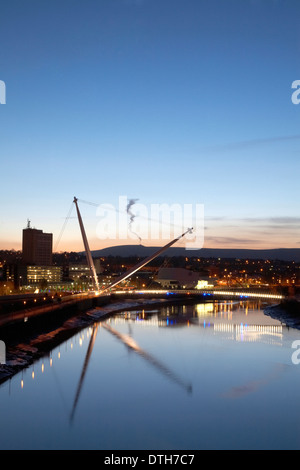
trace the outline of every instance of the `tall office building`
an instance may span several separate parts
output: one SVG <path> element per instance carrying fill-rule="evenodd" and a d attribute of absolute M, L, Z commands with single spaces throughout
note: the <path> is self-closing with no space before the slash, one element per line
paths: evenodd
<path fill-rule="evenodd" d="M 52 266 L 52 249 L 53 235 L 50 233 L 43 233 L 43 231 L 30 227 L 30 223 L 28 220 L 27 228 L 23 229 L 22 252 L 23 262 L 31 265 L 48 266 Z"/>

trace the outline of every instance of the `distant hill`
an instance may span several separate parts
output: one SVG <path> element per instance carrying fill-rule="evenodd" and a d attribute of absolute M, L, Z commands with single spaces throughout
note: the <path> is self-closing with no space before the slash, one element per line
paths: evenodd
<path fill-rule="evenodd" d="M 187 250 L 181 247 L 171 247 L 161 255 L 167 257 L 180 256 L 210 258 L 219 258 L 260 259 L 265 259 L 300 262 L 300 248 L 288 249 L 281 248 L 281 249 L 258 250 L 244 249 L 215 249 L 203 248 L 199 250 Z M 142 245 L 120 245 L 92 251 L 92 257 L 105 257 L 110 255 L 123 257 L 136 256 L 144 258 L 152 254 L 160 248 L 156 247 L 146 247 Z"/>

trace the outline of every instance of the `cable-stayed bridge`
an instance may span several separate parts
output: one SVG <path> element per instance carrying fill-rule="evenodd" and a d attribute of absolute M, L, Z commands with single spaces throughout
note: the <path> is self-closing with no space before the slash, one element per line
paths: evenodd
<path fill-rule="evenodd" d="M 78 204 L 78 199 L 74 196 L 74 201 L 76 208 L 81 232 L 84 245 L 88 267 L 89 267 L 94 288 L 95 296 L 112 293 L 116 295 L 125 295 L 124 291 L 116 290 L 116 287 L 163 253 L 164 252 L 187 234 L 192 232 L 194 228 L 189 228 L 182 234 L 140 262 L 104 288 L 100 289 L 97 276 L 88 242 Z M 234 299 L 239 298 L 248 299 L 254 299 L 275 300 L 279 301 L 283 300 L 285 296 L 270 290 L 270 291 L 264 289 L 259 291 L 251 289 L 238 289 L 213 289 L 205 290 L 200 289 L 182 290 L 136 290 L 131 293 L 132 296 L 150 295 L 159 296 L 169 295 L 194 296 L 204 297 L 209 296 L 216 298 L 229 298 Z"/>

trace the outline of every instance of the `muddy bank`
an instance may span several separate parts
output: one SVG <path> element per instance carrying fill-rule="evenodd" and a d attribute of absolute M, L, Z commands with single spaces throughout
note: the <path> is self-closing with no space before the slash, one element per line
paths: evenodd
<path fill-rule="evenodd" d="M 0 384 L 4 382 L 23 369 L 28 367 L 34 362 L 50 354 L 51 350 L 63 343 L 73 336 L 82 329 L 121 311 L 128 310 L 159 306 L 163 304 L 170 304 L 175 302 L 162 299 L 132 300 L 118 302 L 113 302 L 101 307 L 97 307 L 75 315 L 66 315 L 46 322 L 41 319 L 32 325 L 26 323 L 10 326 L 1 329 L 1 340 L 4 341 L 6 348 L 6 359 L 5 364 L 0 364 Z"/>
<path fill-rule="evenodd" d="M 300 329 L 300 302 L 296 300 L 288 300 L 277 305 L 269 306 L 264 309 L 264 313 L 274 319 L 276 319 L 287 326 L 293 328 Z"/>

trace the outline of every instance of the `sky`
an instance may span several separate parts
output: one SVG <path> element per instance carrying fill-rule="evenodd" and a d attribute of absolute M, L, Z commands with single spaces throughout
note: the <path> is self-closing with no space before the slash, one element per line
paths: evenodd
<path fill-rule="evenodd" d="M 300 248 L 300 183 L 300 105 L 292 102 L 292 83 L 300 78 L 300 0 L 50 0 L 0 0 L 0 79 L 5 85 L 5 103 L 0 105 L 0 161 L 1 165 L 0 206 L 0 249 L 22 249 L 22 231 L 30 220 L 31 226 L 54 234 L 53 251 L 81 251 L 83 246 L 73 198 L 77 197 L 91 250 L 121 244 L 164 245 L 168 240 L 161 237 L 150 239 L 155 218 L 154 207 L 165 205 L 161 223 L 167 225 L 174 205 L 179 208 L 170 223 L 177 237 L 188 218 L 186 208 L 196 214 L 196 207 L 203 207 L 201 219 L 192 221 L 203 233 L 203 239 L 196 248 Z M 125 201 L 135 201 L 127 213 Z M 130 214 L 136 216 L 130 225 Z"/>

